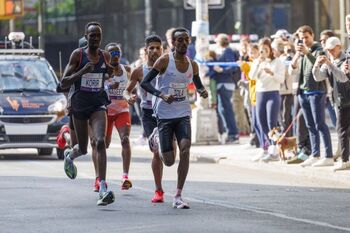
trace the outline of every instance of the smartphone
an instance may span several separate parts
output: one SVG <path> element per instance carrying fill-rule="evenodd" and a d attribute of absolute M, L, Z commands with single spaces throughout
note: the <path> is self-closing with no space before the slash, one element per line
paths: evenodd
<path fill-rule="evenodd" d="M 297 43 L 298 45 L 302 45 L 303 44 L 303 40 L 301 40 L 299 39 Z"/>

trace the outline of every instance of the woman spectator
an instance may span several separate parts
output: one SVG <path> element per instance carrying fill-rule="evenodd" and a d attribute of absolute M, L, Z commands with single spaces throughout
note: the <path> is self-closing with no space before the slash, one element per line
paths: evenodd
<path fill-rule="evenodd" d="M 285 74 L 285 66 L 279 59 L 275 58 L 271 45 L 270 39 L 266 38 L 262 38 L 259 42 L 259 48 L 260 54 L 258 59 L 254 60 L 249 73 L 249 77 L 254 80 L 256 80 L 256 109 L 258 124 L 261 131 L 261 147 L 262 149 L 254 160 L 257 161 L 261 159 L 266 162 L 272 160 L 278 160 L 276 146 L 269 142 L 268 137 L 268 133 L 272 128 L 277 126 L 279 110 L 280 108 L 280 93 L 279 95 L 280 85 L 284 82 Z"/>

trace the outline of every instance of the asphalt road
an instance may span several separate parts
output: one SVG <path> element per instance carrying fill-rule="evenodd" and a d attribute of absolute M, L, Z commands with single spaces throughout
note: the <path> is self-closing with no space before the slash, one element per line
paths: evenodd
<path fill-rule="evenodd" d="M 350 191 L 335 183 L 282 175 L 277 172 L 260 171 L 240 168 L 232 165 L 192 162 L 186 185 L 183 193 L 184 199 L 190 203 L 191 210 L 177 210 L 171 208 L 173 194 L 176 187 L 176 173 L 177 165 L 164 170 L 164 187 L 166 194 L 165 203 L 153 204 L 149 201 L 153 194 L 154 185 L 150 166 L 151 156 L 146 147 L 133 147 L 133 156 L 130 174 L 134 187 L 127 191 L 120 191 L 121 164 L 120 155 L 120 147 L 116 146 L 108 150 L 108 185 L 116 193 L 116 202 L 106 207 L 96 207 L 97 194 L 92 191 L 94 173 L 90 156 L 77 158 L 78 176 L 76 180 L 67 179 L 63 171 L 63 162 L 53 157 L 37 157 L 34 150 L 22 150 L 0 151 L 0 233 L 39 233 L 43 232 L 54 233 L 72 232 L 77 233 L 102 232 L 207 232 L 309 232 L 350 232 Z"/>

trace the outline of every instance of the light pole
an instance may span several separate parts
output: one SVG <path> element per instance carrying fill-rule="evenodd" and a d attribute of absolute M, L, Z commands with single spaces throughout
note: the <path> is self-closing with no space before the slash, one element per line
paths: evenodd
<path fill-rule="evenodd" d="M 192 142 L 198 144 L 209 144 L 218 143 L 218 134 L 217 117 L 215 109 L 209 108 L 209 103 L 208 98 L 206 99 L 199 98 L 196 102 L 197 108 L 193 109 L 192 126 L 193 137 L 192 138 Z M 192 35 L 196 37 L 196 59 L 201 63 L 205 61 L 208 56 L 209 48 L 209 19 L 208 0 L 196 0 L 196 6 L 195 4 L 196 14 L 196 21 L 192 25 Z M 207 68 L 204 64 L 199 64 L 199 73 L 202 78 L 203 83 L 208 91 L 209 89 L 209 80 L 204 79 Z"/>
<path fill-rule="evenodd" d="M 45 43 L 45 25 L 44 21 L 45 13 L 45 0 L 40 0 L 39 4 L 38 21 L 38 31 L 40 38 L 38 42 L 38 44 L 39 48 L 44 49 Z"/>

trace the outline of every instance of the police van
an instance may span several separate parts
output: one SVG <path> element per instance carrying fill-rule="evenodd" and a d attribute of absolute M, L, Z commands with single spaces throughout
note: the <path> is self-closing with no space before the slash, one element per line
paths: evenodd
<path fill-rule="evenodd" d="M 43 57 L 44 51 L 40 49 L 34 49 L 31 43 L 24 41 L 25 34 L 21 33 L 10 33 L 9 37 L 0 43 L 0 149 L 27 148 L 33 148 L 37 149 L 39 155 L 51 155 L 55 147 L 59 159 L 63 159 L 63 150 L 57 148 L 56 141 L 56 136 L 63 125 L 67 123 L 67 118 L 65 114 L 67 103 L 65 95 L 56 91 L 58 80 L 52 68 L 47 60 Z"/>

